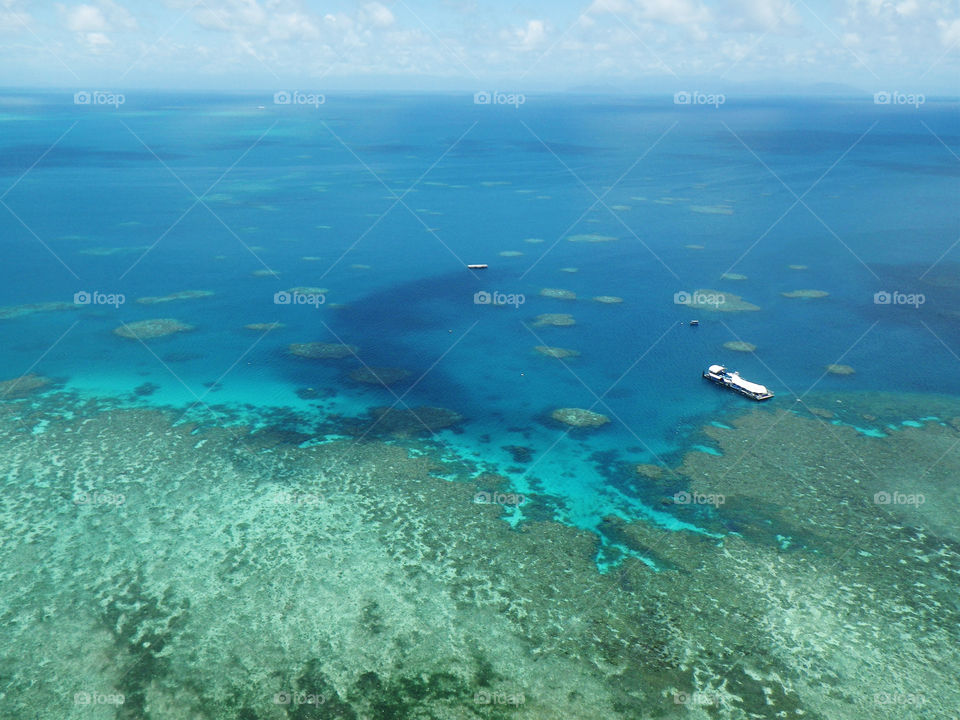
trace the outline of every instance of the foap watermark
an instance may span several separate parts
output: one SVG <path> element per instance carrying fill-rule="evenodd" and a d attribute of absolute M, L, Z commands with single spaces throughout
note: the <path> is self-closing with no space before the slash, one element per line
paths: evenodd
<path fill-rule="evenodd" d="M 904 293 L 897 291 L 890 292 L 886 291 L 879 291 L 874 293 L 873 300 L 875 305 L 903 305 L 912 306 L 917 309 L 926 302 L 926 298 L 924 294 L 920 293 Z"/>
<path fill-rule="evenodd" d="M 675 503 L 683 505 L 710 505 L 717 507 L 725 503 L 725 496 L 721 494 L 707 494 L 696 492 L 679 491 L 673 497 Z"/>
<path fill-rule="evenodd" d="M 279 305 L 308 305 L 318 309 L 320 305 L 325 304 L 326 298 L 324 294 L 316 293 L 307 293 L 283 291 L 279 291 L 274 294 L 274 304 Z"/>
<path fill-rule="evenodd" d="M 926 99 L 924 94 L 916 93 L 904 93 L 897 91 L 879 91 L 874 94 L 874 104 L 879 105 L 906 105 L 918 108 L 925 103 Z"/>
<path fill-rule="evenodd" d="M 120 693 L 107 693 L 83 691 L 75 692 L 73 698 L 74 705 L 122 705 L 125 701 L 125 696 Z"/>
<path fill-rule="evenodd" d="M 104 106 L 112 106 L 118 109 L 120 105 L 125 104 L 126 99 L 125 94 L 101 91 L 89 91 L 84 90 L 75 92 L 73 97 L 75 105 Z"/>
<path fill-rule="evenodd" d="M 726 300 L 724 293 L 706 293 L 698 291 L 693 292 L 683 291 L 679 291 L 674 294 L 674 303 L 678 305 L 697 306 L 709 305 L 715 307 L 725 304 Z"/>
<path fill-rule="evenodd" d="M 324 502 L 324 498 L 320 495 L 312 493 L 282 491 L 273 494 L 273 500 L 274 504 L 317 506 Z"/>
<path fill-rule="evenodd" d="M 326 99 L 325 95 L 318 93 L 306 93 L 298 90 L 290 91 L 282 90 L 274 93 L 273 99 L 274 105 L 309 105 L 314 106 L 317 110 L 322 105 L 326 103 Z"/>
<path fill-rule="evenodd" d="M 718 109 L 720 105 L 725 104 L 726 100 L 725 95 L 721 93 L 705 93 L 698 91 L 681 91 L 674 93 L 673 100 L 675 105 L 711 105 Z"/>
<path fill-rule="evenodd" d="M 921 493 L 904 493 L 895 491 L 891 492 L 881 491 L 874 494 L 874 503 L 878 505 L 909 505 L 918 506 L 925 503 L 925 496 Z"/>
<path fill-rule="evenodd" d="M 507 507 L 517 507 L 525 503 L 527 498 L 523 494 L 494 492 L 492 493 L 480 491 L 475 494 L 473 502 L 477 504 L 496 504 Z"/>
<path fill-rule="evenodd" d="M 521 293 L 504 293 L 497 291 L 490 292 L 484 291 L 480 291 L 474 294 L 473 299 L 474 304 L 479 305 L 511 305 L 516 308 L 525 303 L 525 295 Z"/>
<path fill-rule="evenodd" d="M 125 495 L 121 493 L 91 492 L 82 491 L 75 494 L 73 498 L 74 505 L 106 505 L 119 506 L 125 504 Z"/>
<path fill-rule="evenodd" d="M 720 704 L 720 697 L 716 694 L 699 691 L 689 692 L 677 692 L 673 694 L 673 702 L 678 705 L 695 706 L 714 706 Z"/>
<path fill-rule="evenodd" d="M 117 308 L 125 303 L 125 295 L 121 293 L 102 293 L 98 291 L 89 292 L 87 291 L 79 291 L 73 294 L 73 302 L 77 305 L 111 305 Z"/>
<path fill-rule="evenodd" d="M 873 700 L 875 704 L 889 706 L 895 705 L 900 706 L 921 706 L 926 703 L 926 699 L 924 695 L 919 693 L 893 692 L 879 692 L 873 694 Z"/>
<path fill-rule="evenodd" d="M 326 701 L 325 695 L 318 693 L 310 693 L 299 691 L 282 691 L 274 695 L 273 702 L 278 705 L 292 705 L 296 706 L 303 705 L 312 705 L 316 706 L 323 705 Z"/>
<path fill-rule="evenodd" d="M 479 91 L 474 94 L 474 104 L 479 105 L 511 105 L 518 109 L 520 105 L 525 104 L 526 98 L 524 94 L 520 93 L 507 93 L 496 91 L 491 92 L 487 91 Z"/>
<path fill-rule="evenodd" d="M 474 694 L 474 703 L 480 705 L 507 705 L 518 706 L 525 704 L 525 696 L 523 692 L 511 692 L 499 691 L 481 690 Z"/>

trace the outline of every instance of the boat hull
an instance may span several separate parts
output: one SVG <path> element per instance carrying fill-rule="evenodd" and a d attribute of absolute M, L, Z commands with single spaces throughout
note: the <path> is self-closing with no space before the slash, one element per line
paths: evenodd
<path fill-rule="evenodd" d="M 708 371 L 703 373 L 704 378 L 712 383 L 735 392 L 758 402 L 768 400 L 774 397 L 773 393 L 768 391 L 764 393 L 754 392 L 742 387 L 731 381 L 725 375 L 714 375 Z"/>

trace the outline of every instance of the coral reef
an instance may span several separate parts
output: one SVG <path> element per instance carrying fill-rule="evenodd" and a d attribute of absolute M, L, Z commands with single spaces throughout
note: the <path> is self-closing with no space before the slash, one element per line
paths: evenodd
<path fill-rule="evenodd" d="M 113 333 L 123 338 L 144 340 L 157 338 L 188 331 L 193 330 L 194 326 L 169 318 L 160 318 L 132 322 L 114 329 Z"/>
<path fill-rule="evenodd" d="M 616 241 L 616 237 L 597 234 L 576 234 L 567 237 L 567 241 L 578 243 L 602 243 Z"/>
<path fill-rule="evenodd" d="M 289 345 L 288 349 L 291 354 L 301 357 L 312 359 L 340 359 L 355 355 L 358 352 L 359 348 L 353 345 L 337 343 L 313 342 L 306 343 L 294 343 Z"/>
<path fill-rule="evenodd" d="M 825 366 L 826 371 L 831 374 L 844 376 L 855 374 L 855 369 L 849 365 L 841 364 L 829 364 Z"/>
<path fill-rule="evenodd" d="M 577 296 L 573 291 L 563 289 L 551 288 L 542 288 L 539 294 L 544 297 L 569 300 L 575 300 Z"/>
<path fill-rule="evenodd" d="M 575 320 L 572 315 L 560 313 L 548 313 L 537 315 L 532 324 L 536 327 L 546 326 L 567 327 L 575 325 Z"/>
<path fill-rule="evenodd" d="M 0 307 L 0 319 L 11 319 L 36 313 L 62 311 L 79 309 L 80 305 L 74 303 L 60 302 L 44 302 L 40 303 L 34 303 L 11 306 Z"/>
<path fill-rule="evenodd" d="M 0 423 L 0 448 L 9 470 L 0 481 L 0 522 L 16 543 L 0 543 L 0 616 L 8 618 L 0 648 L 5 717 L 59 717 L 75 695 L 123 694 L 123 705 L 100 707 L 102 716 L 133 720 L 250 720 L 260 718 L 571 720 L 654 718 L 904 720 L 950 717 L 960 705 L 955 647 L 960 643 L 960 531 L 956 516 L 959 430 L 933 422 L 878 439 L 791 412 L 755 408 L 726 426 L 701 429 L 723 454 L 687 453 L 671 476 L 693 500 L 675 500 L 668 509 L 692 529 L 673 530 L 637 517 L 606 516 L 599 529 L 621 561 L 600 574 L 594 565 L 601 547 L 596 534 L 556 522 L 529 497 L 521 512 L 539 514 L 514 528 L 502 519 L 514 509 L 475 497 L 507 491 L 506 479 L 420 441 L 392 444 L 370 438 L 314 444 L 280 424 L 258 429 L 176 423 L 179 413 L 80 406 L 67 394 L 37 394 L 29 422 L 44 426 L 42 444 L 15 422 Z M 816 398 L 851 413 L 904 411 L 902 398 Z M 960 417 L 957 402 L 943 399 L 916 403 L 945 417 Z M 928 503 L 908 506 L 876 498 L 927 491 Z M 645 464 L 626 469 L 659 480 L 667 469 Z M 527 448 L 513 447 L 514 462 L 529 462 Z M 322 430 L 342 433 L 343 424 L 326 418 Z M 379 409 L 385 425 L 400 417 Z"/>
<path fill-rule="evenodd" d="M 28 396 L 41 389 L 49 386 L 52 381 L 48 378 L 32 373 L 20 377 L 9 379 L 4 381 L 0 381 L 0 400 L 18 399 Z"/>
<path fill-rule="evenodd" d="M 757 346 L 751 343 L 743 341 L 728 341 L 723 343 L 724 348 L 732 351 L 749 353 L 754 352 L 757 348 Z"/>
<path fill-rule="evenodd" d="M 734 210 L 731 206 L 725 205 L 691 205 L 689 208 L 693 213 L 720 215 L 733 215 Z"/>
<path fill-rule="evenodd" d="M 558 422 L 578 428 L 593 428 L 602 426 L 609 423 L 610 419 L 606 416 L 586 409 L 576 408 L 559 408 L 551 412 L 551 417 Z"/>
<path fill-rule="evenodd" d="M 781 293 L 782 297 L 793 298 L 809 299 L 826 297 L 830 294 L 826 291 L 810 289 L 802 289 Z"/>
<path fill-rule="evenodd" d="M 575 357 L 579 357 L 580 353 L 575 350 L 558 347 L 546 346 L 541 345 L 534 348 L 537 352 L 552 358 L 563 359 Z"/>
<path fill-rule="evenodd" d="M 682 293 L 683 297 L 679 297 L 674 301 L 685 306 L 715 312 L 748 312 L 757 311 L 761 308 L 748 302 L 741 297 L 732 293 L 708 289 L 698 289 L 690 293 Z"/>
<path fill-rule="evenodd" d="M 402 437 L 430 434 L 440 430 L 452 427 L 462 422 L 463 417 L 454 411 L 443 408 L 424 406 L 408 409 L 400 409 L 389 407 L 380 407 L 372 408 L 369 413 L 373 421 L 363 428 L 364 433 L 374 431 L 378 434 L 384 434 Z"/>
<path fill-rule="evenodd" d="M 186 291 L 181 291 L 162 296 L 150 296 L 138 298 L 136 302 L 142 304 L 149 305 L 165 303 L 178 300 L 195 299 L 214 295 L 214 291 L 204 290 L 190 290 Z"/>

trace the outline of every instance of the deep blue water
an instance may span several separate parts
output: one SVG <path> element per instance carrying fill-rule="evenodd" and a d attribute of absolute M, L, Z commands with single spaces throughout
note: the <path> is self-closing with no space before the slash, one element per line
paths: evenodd
<path fill-rule="evenodd" d="M 748 403 L 702 383 L 701 369 L 719 360 L 773 389 L 784 408 L 809 389 L 960 393 L 960 338 L 954 313 L 960 312 L 957 199 L 960 179 L 960 135 L 956 103 L 930 102 L 918 109 L 877 106 L 865 100 L 730 101 L 719 109 L 673 105 L 670 99 L 531 96 L 522 108 L 475 106 L 467 95 L 329 96 L 322 108 L 274 106 L 268 96 L 147 95 L 130 92 L 120 109 L 74 106 L 69 93 L 0 96 L 0 194 L 10 211 L 0 206 L 0 305 L 72 300 L 78 290 L 126 294 L 126 304 L 0 320 L 2 378 L 33 370 L 89 394 L 120 395 L 147 381 L 161 388 L 141 402 L 183 405 L 195 402 L 314 408 L 295 393 L 305 387 L 333 389 L 323 408 L 353 413 L 397 401 L 393 394 L 343 380 L 357 362 L 315 363 L 288 355 L 289 342 L 347 342 L 358 346 L 363 363 L 428 372 L 402 400 L 407 406 L 440 405 L 465 415 L 464 433 L 442 436 L 461 450 L 504 470 L 513 464 L 502 445 L 530 445 L 537 463 L 528 474 L 510 473 L 521 490 L 532 476 L 568 501 L 568 517 L 587 526 L 607 511 L 642 512 L 609 492 L 596 452 L 612 451 L 621 460 L 652 462 L 701 441 L 696 428 Z M 745 313 L 705 313 L 673 304 L 674 293 L 699 287 L 736 293 L 762 310 Z M 196 331 L 139 344 L 111 334 L 121 322 L 168 316 L 196 326 Z M 555 407 L 591 407 L 614 421 L 599 431 L 565 437 L 544 418 Z M 296 285 L 329 288 L 322 308 L 277 306 L 273 293 Z M 923 292 L 927 300 L 920 309 L 873 304 L 876 291 Z M 144 307 L 133 299 L 198 289 L 214 291 L 211 297 Z M 520 308 L 474 305 L 475 291 L 525 294 Z M 540 343 L 574 349 L 582 354 L 565 365 L 532 351 Z M 529 327 L 534 315 L 572 313 L 575 327 Z M 824 289 L 829 297 L 801 301 L 780 296 L 793 289 Z M 537 296 L 543 287 L 574 290 L 575 302 Z M 737 338 L 759 346 L 755 356 L 721 348 Z M 286 324 L 262 338 L 243 325 L 274 321 Z M 568 242 L 567 236 L 591 233 L 617 238 L 605 243 Z M 854 366 L 851 377 L 823 376 L 826 363 Z M 594 295 L 619 295 L 620 305 L 596 304 Z M 491 269 L 474 275 L 463 266 L 486 261 Z M 691 207 L 720 207 L 729 214 L 694 212 Z M 749 276 L 742 282 L 720 279 L 728 271 Z M 111 255 L 82 253 L 92 248 L 116 248 Z M 269 266 L 279 278 L 253 276 Z"/>

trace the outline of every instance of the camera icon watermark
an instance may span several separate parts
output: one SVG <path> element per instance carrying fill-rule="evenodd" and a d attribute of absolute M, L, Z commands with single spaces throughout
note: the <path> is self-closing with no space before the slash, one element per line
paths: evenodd
<path fill-rule="evenodd" d="M 707 494 L 696 492 L 679 491 L 673 497 L 674 503 L 682 505 L 710 505 L 716 508 L 725 503 L 725 496 L 721 494 Z"/>
<path fill-rule="evenodd" d="M 925 704 L 927 700 L 923 694 L 917 693 L 895 692 L 878 692 L 873 695 L 873 702 L 878 705 L 902 705 L 921 706 Z"/>
<path fill-rule="evenodd" d="M 715 308 L 726 303 L 726 299 L 724 293 L 706 293 L 697 291 L 691 292 L 681 290 L 674 294 L 674 304 L 697 307 L 702 306 L 711 306 Z"/>
<path fill-rule="evenodd" d="M 98 291 L 89 292 L 87 291 L 79 291 L 73 294 L 73 302 L 77 305 L 111 305 L 116 308 L 125 303 L 125 295 L 121 293 L 102 293 Z"/>
<path fill-rule="evenodd" d="M 873 294 L 873 302 L 877 305 L 903 305 L 912 306 L 917 309 L 926 302 L 926 298 L 924 294 L 920 293 L 904 293 L 897 291 L 890 292 L 886 291 L 879 291 Z"/>
<path fill-rule="evenodd" d="M 326 501 L 320 494 L 282 491 L 273 494 L 273 502 L 276 504 L 295 505 L 318 506 Z"/>
<path fill-rule="evenodd" d="M 526 98 L 524 94 L 520 93 L 506 93 L 495 91 L 479 91 L 474 93 L 474 104 L 479 105 L 512 105 L 516 108 L 526 103 Z"/>
<path fill-rule="evenodd" d="M 90 91 L 82 90 L 74 93 L 73 98 L 74 105 L 111 106 L 117 108 L 126 103 L 125 94 L 100 91 Z"/>
<path fill-rule="evenodd" d="M 678 692 L 673 694 L 673 702 L 678 705 L 697 706 L 712 706 L 720 704 L 720 697 L 716 694 L 699 691 L 689 692 Z"/>
<path fill-rule="evenodd" d="M 518 706 L 525 704 L 525 696 L 523 692 L 514 692 L 510 693 L 503 691 L 497 691 L 481 690 L 474 694 L 474 703 L 478 705 L 507 705 Z"/>
<path fill-rule="evenodd" d="M 874 93 L 874 105 L 906 105 L 918 108 L 926 102 L 925 94 L 916 93 L 904 93 L 897 91 L 881 91 Z"/>
<path fill-rule="evenodd" d="M 274 93 L 273 99 L 274 105 L 311 105 L 318 109 L 322 105 L 326 103 L 326 99 L 325 95 L 317 93 L 305 93 L 298 90 L 290 91 L 282 90 Z"/>
<path fill-rule="evenodd" d="M 909 505 L 918 506 L 925 503 L 925 495 L 921 493 L 909 493 L 880 491 L 874 494 L 874 503 L 878 505 Z"/>
<path fill-rule="evenodd" d="M 283 691 L 275 694 L 273 698 L 274 704 L 281 705 L 292 705 L 296 706 L 303 705 L 312 705 L 316 706 L 323 705 L 326 701 L 325 695 L 314 693 L 308 693 L 300 691 Z"/>
<path fill-rule="evenodd" d="M 497 504 L 506 507 L 517 507 L 525 503 L 527 499 L 523 494 L 494 492 L 494 493 L 485 492 L 481 491 L 476 493 L 473 500 L 474 504 Z"/>
<path fill-rule="evenodd" d="M 326 298 L 324 294 L 314 293 L 307 293 L 284 291 L 279 291 L 274 294 L 273 301 L 277 305 L 306 305 L 311 306 L 317 309 L 326 302 Z"/>
<path fill-rule="evenodd" d="M 121 493 L 88 492 L 82 491 L 75 494 L 73 498 L 74 505 L 106 505 L 119 506 L 125 504 L 125 495 Z"/>
<path fill-rule="evenodd" d="M 475 305 L 494 305 L 498 306 L 511 305 L 516 309 L 525 303 L 525 295 L 521 293 L 504 293 L 497 291 L 490 292 L 486 291 L 479 291 L 473 295 L 473 301 Z"/>
<path fill-rule="evenodd" d="M 718 109 L 720 105 L 725 104 L 726 98 L 724 94 L 720 93 L 705 93 L 698 91 L 681 91 L 674 93 L 673 100 L 675 105 L 711 105 Z"/>
<path fill-rule="evenodd" d="M 83 706 L 94 705 L 122 705 L 125 701 L 125 695 L 118 693 L 104 693 L 96 692 L 80 691 L 73 694 L 73 700 L 74 704 Z"/>

